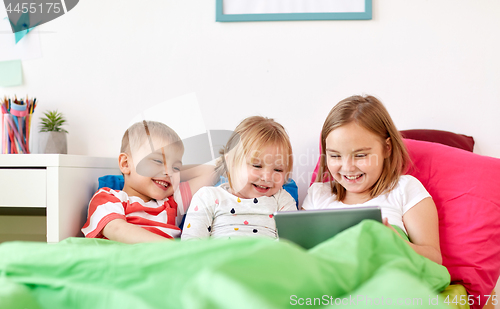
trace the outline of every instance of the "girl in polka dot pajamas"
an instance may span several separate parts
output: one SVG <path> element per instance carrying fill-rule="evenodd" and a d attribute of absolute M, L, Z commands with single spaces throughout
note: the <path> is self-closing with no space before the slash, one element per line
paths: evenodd
<path fill-rule="evenodd" d="M 218 187 L 202 187 L 193 197 L 185 219 L 181 240 L 207 238 L 226 238 L 246 236 L 277 238 L 277 233 L 273 213 L 277 211 L 297 211 L 295 199 L 286 191 L 282 187 L 289 177 L 293 166 L 292 150 L 288 135 L 283 127 L 272 119 L 258 116 L 253 116 L 242 121 L 237 127 L 231 136 L 226 146 L 221 152 L 222 155 L 217 167 L 220 174 L 227 177 L 228 182 Z"/>

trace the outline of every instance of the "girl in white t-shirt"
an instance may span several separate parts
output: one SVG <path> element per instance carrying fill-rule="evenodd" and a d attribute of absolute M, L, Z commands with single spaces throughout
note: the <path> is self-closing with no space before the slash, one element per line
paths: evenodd
<path fill-rule="evenodd" d="M 402 230 L 409 238 L 409 245 L 418 253 L 440 264 L 442 260 L 439 244 L 438 215 L 434 202 L 422 184 L 414 176 L 402 175 L 409 165 L 410 160 L 400 134 L 382 103 L 373 96 L 352 96 L 341 101 L 331 110 L 324 123 L 321 136 L 321 158 L 317 182 L 310 187 L 302 206 L 303 209 L 322 209 L 339 207 L 380 206 L 384 223 L 388 227 L 397 232 L 393 225 Z"/>

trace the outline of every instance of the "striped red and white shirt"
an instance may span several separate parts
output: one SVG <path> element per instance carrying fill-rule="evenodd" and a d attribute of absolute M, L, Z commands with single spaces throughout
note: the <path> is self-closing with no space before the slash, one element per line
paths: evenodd
<path fill-rule="evenodd" d="M 134 196 L 129 196 L 123 191 L 119 191 L 108 188 L 102 188 L 97 191 L 92 198 L 89 204 L 87 221 L 84 225 L 82 229 L 83 234 L 88 238 L 105 238 L 102 234 L 102 229 L 111 221 L 115 219 L 121 219 L 125 220 L 129 223 L 140 226 L 145 229 L 156 234 L 170 239 L 180 237 L 181 231 L 179 227 L 183 216 L 186 212 L 191 200 L 192 195 L 188 182 L 182 182 L 172 196 L 162 200 L 152 200 L 148 202 L 144 202 L 141 198 Z"/>

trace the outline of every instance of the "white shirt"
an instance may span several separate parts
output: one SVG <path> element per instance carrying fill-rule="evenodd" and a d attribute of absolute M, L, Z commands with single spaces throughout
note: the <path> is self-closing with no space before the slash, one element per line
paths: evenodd
<path fill-rule="evenodd" d="M 330 183 L 315 183 L 308 189 L 308 193 L 303 203 L 302 208 L 306 210 L 318 209 L 343 208 L 365 206 L 379 206 L 381 209 L 382 217 L 388 219 L 389 224 L 398 226 L 407 234 L 402 218 L 407 211 L 424 199 L 431 196 L 421 183 L 415 177 L 408 175 L 402 175 L 395 188 L 388 193 L 382 194 L 362 204 L 355 204 L 349 205 L 336 200 L 331 191 Z"/>
<path fill-rule="evenodd" d="M 197 238 L 205 238 L 209 237 L 218 238 L 223 238 L 243 236 L 248 236 L 277 238 L 277 233 L 273 214 L 277 211 L 297 211 L 295 200 L 288 192 L 281 188 L 277 193 L 269 197 L 265 196 L 249 199 L 240 198 L 230 193 L 228 182 L 218 187 L 203 187 L 194 195 L 185 220 L 183 231 L 181 236 L 182 240 Z"/>

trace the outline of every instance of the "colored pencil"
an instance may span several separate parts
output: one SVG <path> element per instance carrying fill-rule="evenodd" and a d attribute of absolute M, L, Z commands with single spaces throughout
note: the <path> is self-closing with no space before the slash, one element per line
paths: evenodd
<path fill-rule="evenodd" d="M 3 99 L 0 99 L 0 106 L 2 118 L 2 136 L 1 153 L 30 153 L 29 145 L 31 129 L 32 115 L 34 113 L 36 105 L 36 98 L 31 99 L 26 95 L 25 99 L 21 97 L 18 99 L 16 95 L 12 98 L 7 98 L 5 95 Z"/>

